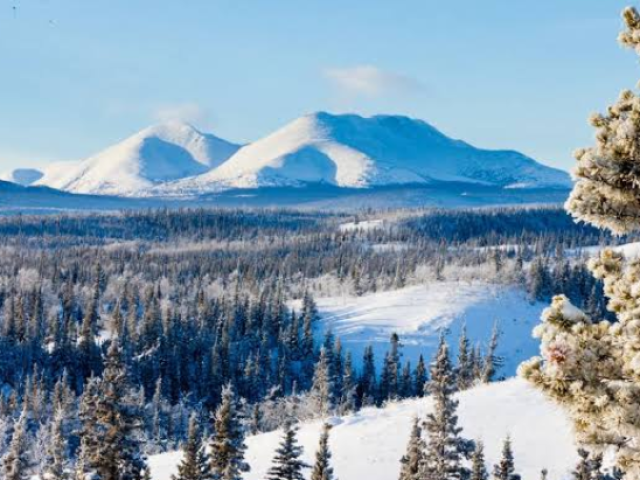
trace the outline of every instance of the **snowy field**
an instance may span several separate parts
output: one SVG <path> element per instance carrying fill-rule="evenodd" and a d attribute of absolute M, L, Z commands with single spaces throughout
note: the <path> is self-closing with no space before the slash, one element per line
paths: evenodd
<path fill-rule="evenodd" d="M 493 465 L 499 458 L 502 438 L 512 435 L 517 471 L 527 480 L 538 479 L 543 468 L 549 469 L 549 478 L 556 480 L 566 479 L 577 461 L 569 425 L 563 414 L 540 394 L 521 380 L 510 380 L 506 382 L 479 387 L 460 394 L 460 420 L 465 437 L 484 441 L 489 464 Z M 367 408 L 358 413 L 339 419 L 331 419 L 335 426 L 332 432 L 331 445 L 336 476 L 339 480 L 395 480 L 399 472 L 399 460 L 404 453 L 413 416 L 423 417 L 430 407 L 430 399 L 421 399 L 392 404 L 383 409 Z M 263 480 L 268 469 L 275 449 L 280 439 L 279 431 L 248 438 L 248 460 L 253 470 L 245 476 L 245 480 Z M 150 458 L 153 480 L 170 480 L 180 458 L 180 453 L 170 453 Z M 299 435 L 300 441 L 305 450 L 304 461 L 312 463 L 320 432 L 320 421 L 302 425 Z"/>
<path fill-rule="evenodd" d="M 540 313 L 548 305 L 541 303 L 531 303 L 524 292 L 516 288 L 480 283 L 440 282 L 426 285 L 408 287 L 400 290 L 371 294 L 360 297 L 350 297 L 318 298 L 317 303 L 322 319 L 319 335 L 330 329 L 341 340 L 345 349 L 352 352 L 355 364 L 359 366 L 364 348 L 371 343 L 374 347 L 377 361 L 381 362 L 388 347 L 390 335 L 394 332 L 399 334 L 403 347 L 404 360 L 410 360 L 414 366 L 420 354 L 430 361 L 435 350 L 441 330 L 448 331 L 453 353 L 457 350 L 457 339 L 464 324 L 473 343 L 479 342 L 484 346 L 489 339 L 493 325 L 497 321 L 502 334 L 498 353 L 505 357 L 505 366 L 500 373 L 506 376 L 512 376 L 520 362 L 538 353 L 538 343 L 531 335 L 532 328 L 539 323 Z"/>

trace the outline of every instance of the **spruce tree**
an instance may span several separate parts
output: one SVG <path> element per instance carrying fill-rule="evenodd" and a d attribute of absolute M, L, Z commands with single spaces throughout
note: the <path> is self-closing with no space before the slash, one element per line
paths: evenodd
<path fill-rule="evenodd" d="M 331 368 L 328 355 L 324 346 L 320 352 L 320 356 L 316 366 L 312 386 L 310 393 L 310 398 L 314 409 L 316 413 L 322 416 L 326 416 L 334 409 L 333 398 L 333 380 L 331 372 Z"/>
<path fill-rule="evenodd" d="M 281 442 L 275 453 L 272 466 L 267 474 L 267 480 L 304 480 L 303 470 L 310 467 L 300 459 L 303 451 L 297 440 L 297 429 L 289 419 L 283 427 L 283 437 Z"/>
<path fill-rule="evenodd" d="M 139 443 L 139 436 L 141 429 L 141 422 L 137 408 L 130 394 L 126 371 L 122 361 L 121 350 L 117 339 L 114 339 L 109 348 L 102 378 L 98 381 L 98 392 L 95 411 L 95 418 L 98 428 L 98 433 L 95 446 L 94 465 L 100 480 L 141 480 L 147 467 Z"/>
<path fill-rule="evenodd" d="M 21 415 L 16 422 L 10 445 L 7 453 L 3 459 L 2 464 L 3 480 L 27 480 L 31 477 L 28 473 L 29 464 L 28 453 L 27 425 L 28 421 L 28 413 L 24 408 Z"/>
<path fill-rule="evenodd" d="M 68 480 L 70 477 L 68 449 L 63 427 L 64 417 L 63 411 L 57 411 L 51 423 L 51 434 L 50 443 L 47 449 L 47 458 L 43 476 L 43 480 Z"/>
<path fill-rule="evenodd" d="M 458 361 L 456 373 L 457 373 L 457 388 L 460 390 L 465 390 L 471 387 L 473 383 L 473 370 L 472 357 L 470 349 L 470 343 L 467 334 L 466 324 L 464 325 L 460 335 L 458 347 Z"/>
<path fill-rule="evenodd" d="M 230 384 L 223 388 L 221 403 L 214 416 L 214 433 L 210 445 L 210 461 L 213 480 L 241 480 L 243 472 L 249 472 L 249 466 L 245 461 L 244 457 L 246 449 L 244 430 L 242 425 L 235 393 Z"/>
<path fill-rule="evenodd" d="M 496 375 L 503 363 L 503 359 L 497 355 L 497 351 L 500 334 L 500 331 L 497 322 L 494 325 L 486 356 L 485 355 L 482 373 L 482 377 L 481 379 L 482 383 L 489 383 L 495 379 Z"/>
<path fill-rule="evenodd" d="M 472 442 L 464 439 L 460 436 L 462 428 L 458 426 L 457 408 L 459 403 L 453 396 L 456 390 L 455 377 L 449 356 L 449 350 L 443 335 L 442 335 L 436 358 L 432 365 L 428 392 L 433 400 L 433 412 L 429 414 L 423 424 L 427 445 L 426 449 L 423 475 L 429 479 L 459 480 L 468 478 L 469 472 L 463 464 L 463 460 L 469 456 L 472 450 Z"/>
<path fill-rule="evenodd" d="M 494 466 L 493 476 L 494 480 L 520 480 L 520 475 L 515 473 L 515 467 L 511 441 L 508 436 L 503 442 L 502 455 L 499 463 Z"/>
<path fill-rule="evenodd" d="M 377 396 L 377 390 L 376 371 L 374 354 L 372 345 L 368 345 L 364 350 L 363 357 L 362 371 L 359 384 L 359 394 L 362 406 L 370 406 L 374 404 Z"/>
<path fill-rule="evenodd" d="M 319 442 L 319 446 L 315 457 L 315 461 L 312 470 L 310 480 L 334 480 L 334 473 L 331 464 L 331 452 L 329 446 L 329 435 L 331 427 L 328 423 L 325 423 L 323 427 Z"/>
<path fill-rule="evenodd" d="M 419 358 L 417 366 L 414 375 L 414 388 L 415 394 L 419 397 L 423 397 L 425 394 L 425 388 L 427 383 L 428 377 L 427 370 L 424 359 L 422 353 Z"/>
<path fill-rule="evenodd" d="M 173 480 L 211 480 L 211 472 L 209 463 L 209 459 L 204 448 L 196 414 L 194 413 L 190 416 L 187 440 L 183 448 L 183 458 L 178 468 L 178 474 L 172 477 Z"/>
<path fill-rule="evenodd" d="M 410 436 L 405 455 L 401 459 L 401 471 L 399 476 L 399 480 L 421 480 L 422 468 L 424 461 L 424 457 L 425 445 L 422 436 L 419 419 L 416 417 L 414 419 Z"/>
<path fill-rule="evenodd" d="M 340 403 L 340 411 L 342 415 L 357 410 L 357 386 L 352 361 L 351 352 L 346 353 L 344 368 L 344 375 L 342 385 L 342 397 Z"/>
<path fill-rule="evenodd" d="M 488 480 L 489 475 L 488 474 L 486 466 L 486 462 L 484 452 L 484 446 L 482 442 L 478 441 L 475 446 L 472 456 L 472 462 L 470 478 L 469 480 Z"/>

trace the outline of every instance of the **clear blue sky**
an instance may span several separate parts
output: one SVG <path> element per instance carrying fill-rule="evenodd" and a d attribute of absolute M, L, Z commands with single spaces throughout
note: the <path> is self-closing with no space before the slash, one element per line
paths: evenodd
<path fill-rule="evenodd" d="M 608 0 L 540 0 L 536 2 L 515 2 L 507 0 L 91 0 L 0 0 L 0 170 L 52 161 L 81 159 L 148 125 L 164 119 L 182 119 L 234 141 L 247 142 L 266 134 L 303 113 L 314 111 L 405 114 L 424 119 L 449 134 L 485 148 L 515 148 L 548 164 L 570 169 L 572 149 L 592 143 L 592 132 L 586 121 L 590 112 L 603 109 L 625 88 L 633 88 L 640 77 L 640 65 L 635 55 L 618 47 L 615 39 L 621 26 L 620 11 L 630 1 Z"/>

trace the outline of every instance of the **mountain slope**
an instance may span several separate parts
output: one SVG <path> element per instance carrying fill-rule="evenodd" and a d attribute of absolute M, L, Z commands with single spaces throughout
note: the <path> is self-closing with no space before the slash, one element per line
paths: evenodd
<path fill-rule="evenodd" d="M 131 196 L 160 183 L 201 174 L 220 165 L 237 150 L 239 147 L 209 134 L 203 134 L 188 124 L 176 123 L 169 123 L 148 128 L 88 159 L 76 164 L 69 165 L 64 169 L 56 168 L 52 174 L 46 176 L 38 183 L 69 192 L 108 195 Z"/>
<path fill-rule="evenodd" d="M 23 168 L 19 168 L 6 172 L 0 175 L 0 180 L 15 183 L 20 185 L 27 186 L 31 185 L 39 180 L 43 177 L 43 172 L 39 170 L 35 169 Z"/>
<path fill-rule="evenodd" d="M 569 424 L 562 412 L 522 380 L 510 380 L 505 382 L 478 387 L 460 394 L 459 421 L 465 437 L 484 441 L 488 467 L 499 461 L 502 440 L 509 434 L 512 438 L 517 472 L 525 479 L 538 479 L 543 468 L 548 469 L 549 478 L 558 479 L 567 478 L 577 459 Z M 367 408 L 355 414 L 339 419 L 332 419 L 331 446 L 336 477 L 341 480 L 385 480 L 396 479 L 399 473 L 400 459 L 405 452 L 413 417 L 418 414 L 422 419 L 431 407 L 430 398 L 391 404 L 382 409 Z M 279 431 L 247 438 L 247 460 L 252 470 L 242 477 L 246 480 L 262 480 L 270 466 L 273 455 L 282 435 Z M 169 453 L 149 458 L 153 480 L 169 480 L 177 470 L 180 453 Z M 320 421 L 301 425 L 298 438 L 304 449 L 303 459 L 312 465 L 321 427 Z"/>
<path fill-rule="evenodd" d="M 228 188 L 252 188 L 270 186 L 299 186 L 306 183 L 320 183 L 353 188 L 405 184 L 431 184 L 439 182 L 457 182 L 505 188 L 523 187 L 528 188 L 569 187 L 570 181 L 567 173 L 543 165 L 515 151 L 494 151 L 478 149 L 462 141 L 450 139 L 430 125 L 422 121 L 400 116 L 377 116 L 366 118 L 356 115 L 333 115 L 321 112 L 299 118 L 272 134 L 242 148 L 220 167 L 197 177 L 167 185 L 164 191 L 170 193 L 203 193 Z"/>

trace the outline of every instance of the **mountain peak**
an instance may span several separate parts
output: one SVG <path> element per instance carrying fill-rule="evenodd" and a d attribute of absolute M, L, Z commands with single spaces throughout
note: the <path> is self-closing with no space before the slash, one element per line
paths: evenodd
<path fill-rule="evenodd" d="M 141 191 L 163 182 L 173 181 L 205 173 L 212 168 L 218 167 L 238 150 L 239 146 L 221 139 L 213 135 L 203 133 L 188 123 L 180 122 L 168 122 L 148 127 L 99 153 L 70 167 L 64 172 L 46 176 L 40 184 L 76 193 L 83 193 L 117 195 L 136 195 Z"/>

